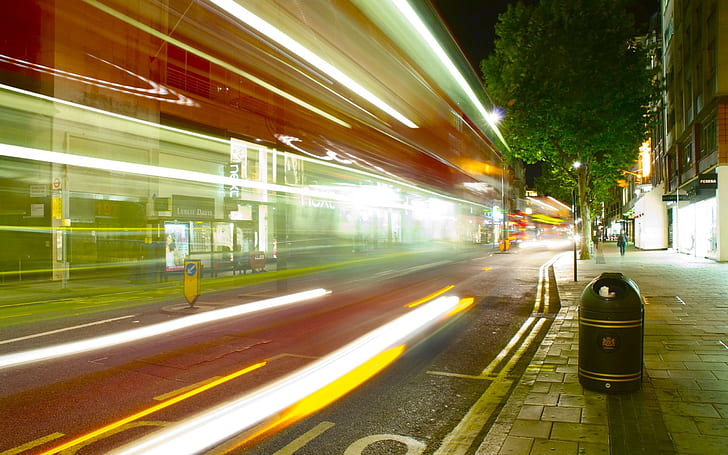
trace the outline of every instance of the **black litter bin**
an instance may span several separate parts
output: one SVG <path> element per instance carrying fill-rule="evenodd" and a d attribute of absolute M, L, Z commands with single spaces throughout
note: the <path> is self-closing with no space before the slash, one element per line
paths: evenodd
<path fill-rule="evenodd" d="M 642 297 L 636 284 L 621 273 L 603 273 L 587 285 L 582 294 L 579 310 L 579 364 L 578 373 L 580 382 L 585 388 L 605 392 L 630 392 L 638 390 L 642 379 L 643 348 L 644 305 Z"/>

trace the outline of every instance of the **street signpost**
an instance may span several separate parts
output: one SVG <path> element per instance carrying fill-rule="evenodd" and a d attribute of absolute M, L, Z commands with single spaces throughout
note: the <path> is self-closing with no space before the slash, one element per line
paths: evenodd
<path fill-rule="evenodd" d="M 194 308 L 194 304 L 200 293 L 200 284 L 201 260 L 184 260 L 184 295 L 191 308 Z"/>

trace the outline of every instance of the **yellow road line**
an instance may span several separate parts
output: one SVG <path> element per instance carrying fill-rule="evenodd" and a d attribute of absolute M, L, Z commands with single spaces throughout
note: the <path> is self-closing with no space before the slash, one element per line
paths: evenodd
<path fill-rule="evenodd" d="M 58 432 L 56 432 L 29 442 L 20 446 L 1 452 L 0 451 L 0 455 L 13 455 L 21 453 L 29 450 L 61 437 L 65 434 Z"/>
<path fill-rule="evenodd" d="M 274 453 L 274 455 L 293 455 L 298 450 L 305 446 L 309 442 L 335 425 L 333 422 L 324 421 L 294 440 L 283 448 Z"/>
<path fill-rule="evenodd" d="M 132 415 L 107 425 L 47 451 L 44 452 L 40 455 L 47 455 L 56 454 L 65 450 L 83 443 L 100 435 L 111 431 L 126 424 L 178 403 L 184 400 L 241 376 L 267 365 L 267 361 L 262 361 L 220 378 L 216 380 L 200 386 L 194 389 Z"/>
<path fill-rule="evenodd" d="M 161 395 L 153 397 L 154 400 L 159 401 L 163 401 L 169 398 L 176 396 L 193 389 L 203 386 L 221 378 L 221 376 L 215 376 L 194 384 L 189 385 Z"/>
<path fill-rule="evenodd" d="M 443 376 L 451 377 L 455 377 L 468 379 L 489 380 L 497 379 L 497 375 L 471 375 L 456 373 L 445 372 L 435 371 L 426 371 L 427 374 Z"/>
<path fill-rule="evenodd" d="M 524 323 L 504 348 L 483 371 L 480 376 L 485 377 L 494 377 L 493 381 L 455 428 L 444 439 L 433 455 L 462 455 L 466 454 L 475 440 L 481 432 L 484 424 L 507 396 L 514 381 L 507 377 L 537 336 L 545 322 L 545 318 L 538 318 L 531 316 Z M 548 309 L 548 286 L 544 294 L 544 282 L 548 280 L 547 273 L 543 272 L 561 256 L 557 256 L 541 266 L 539 270 L 539 278 L 534 307 L 535 311 L 545 302 L 545 309 Z M 510 356 L 510 358 L 497 375 L 493 374 L 499 364 Z"/>

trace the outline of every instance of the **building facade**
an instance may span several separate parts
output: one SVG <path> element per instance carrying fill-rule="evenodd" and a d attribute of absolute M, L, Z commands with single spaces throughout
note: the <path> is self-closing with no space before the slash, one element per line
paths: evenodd
<path fill-rule="evenodd" d="M 200 258 L 207 271 L 229 260 L 233 253 L 262 252 L 273 258 L 283 250 L 316 259 L 387 245 L 471 240 L 494 229 L 493 209 L 509 199 L 511 180 L 493 134 L 479 113 L 477 100 L 467 99 L 400 13 L 385 14 L 365 2 L 293 4 L 287 1 L 239 2 L 245 13 L 206 2 L 172 0 L 156 3 L 123 1 L 33 0 L 16 7 L 0 6 L 0 242 L 8 247 L 0 263 L 0 278 L 11 281 L 33 276 L 61 281 L 102 270 L 121 275 L 153 268 L 155 277 L 181 273 L 184 257 Z M 457 66 L 474 74 L 461 53 L 450 53 Z"/>
<path fill-rule="evenodd" d="M 655 107 L 657 122 L 652 132 L 649 156 L 636 167 L 638 176 L 630 176 L 625 192 L 626 197 L 625 214 L 630 233 L 636 247 L 646 249 L 670 248 L 682 253 L 723 261 L 728 260 L 728 0 L 691 1 L 687 0 L 662 0 L 659 13 L 659 24 L 655 22 L 650 40 L 656 45 L 655 64 L 660 66 L 660 75 L 664 89 L 662 98 Z"/>

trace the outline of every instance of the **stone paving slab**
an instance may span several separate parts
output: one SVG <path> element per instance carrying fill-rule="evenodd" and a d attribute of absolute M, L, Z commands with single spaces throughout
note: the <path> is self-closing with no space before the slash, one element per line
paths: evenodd
<path fill-rule="evenodd" d="M 476 455 L 605 454 L 642 454 L 715 455 L 728 453 L 728 380 L 728 264 L 666 251 L 642 251 L 630 249 L 625 256 L 620 256 L 614 244 L 602 244 L 595 259 L 577 262 L 578 282 L 573 281 L 573 258 L 566 254 L 553 265 L 561 302 L 561 308 L 546 336 L 498 417 L 477 451 Z M 607 394 L 584 389 L 578 381 L 578 309 L 581 293 L 586 285 L 603 272 L 621 272 L 636 282 L 645 300 L 644 347 L 644 368 L 640 391 L 622 394 Z"/>

